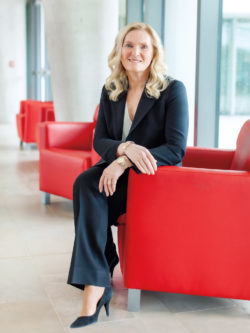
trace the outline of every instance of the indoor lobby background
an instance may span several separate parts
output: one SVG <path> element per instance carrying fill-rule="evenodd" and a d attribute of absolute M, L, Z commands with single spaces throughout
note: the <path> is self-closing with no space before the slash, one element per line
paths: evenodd
<path fill-rule="evenodd" d="M 79 312 L 81 301 L 80 292 L 66 284 L 74 236 L 72 202 L 54 195 L 50 206 L 42 205 L 39 189 L 39 153 L 35 145 L 24 145 L 23 150 L 19 146 L 16 125 L 16 115 L 19 111 L 21 100 L 34 99 L 45 101 L 54 100 L 56 121 L 91 121 L 96 106 L 99 102 L 102 87 L 109 72 L 106 59 L 112 48 L 115 37 L 120 28 L 130 22 L 143 21 L 151 24 L 161 37 L 164 47 L 164 58 L 168 68 L 169 75 L 184 82 L 187 90 L 189 106 L 189 125 L 188 146 L 216 147 L 234 150 L 238 133 L 244 122 L 250 118 L 250 2 L 245 0 L 92 0 L 0 0 L 0 9 L 0 185 L 0 332 L 70 332 L 69 325 Z M 247 301 L 145 291 L 142 295 L 142 304 L 140 313 L 126 312 L 127 292 L 122 283 L 120 268 L 116 268 L 114 275 L 114 296 L 111 307 L 111 315 L 107 318 L 102 314 L 100 321 L 94 326 L 85 328 L 85 331 L 134 332 L 217 332 L 250 332 L 250 307 Z M 116 229 L 112 230 L 116 240 Z"/>

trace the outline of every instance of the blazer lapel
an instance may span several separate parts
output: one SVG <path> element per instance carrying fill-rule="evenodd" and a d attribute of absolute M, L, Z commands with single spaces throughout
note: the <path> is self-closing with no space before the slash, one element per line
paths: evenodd
<path fill-rule="evenodd" d="M 142 120 L 150 110 L 153 106 L 156 101 L 156 98 L 151 98 L 147 97 L 145 90 L 143 92 L 140 100 L 134 117 L 129 133 L 127 137 L 131 134 Z"/>

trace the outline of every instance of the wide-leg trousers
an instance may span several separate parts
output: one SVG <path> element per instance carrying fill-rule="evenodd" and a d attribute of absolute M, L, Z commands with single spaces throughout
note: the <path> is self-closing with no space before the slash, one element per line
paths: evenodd
<path fill-rule="evenodd" d="M 112 196 L 106 196 L 105 192 L 99 193 L 99 181 L 103 171 L 107 164 L 92 167 L 79 175 L 75 181 L 73 188 L 73 198 L 75 237 L 68 278 L 67 283 L 80 289 L 84 289 L 84 285 L 110 286 L 109 267 L 115 256 L 117 256 L 116 247 L 113 241 L 111 226 L 116 225 L 118 217 L 126 211 L 127 188 L 128 180 L 128 168 L 117 181 L 116 190 Z"/>

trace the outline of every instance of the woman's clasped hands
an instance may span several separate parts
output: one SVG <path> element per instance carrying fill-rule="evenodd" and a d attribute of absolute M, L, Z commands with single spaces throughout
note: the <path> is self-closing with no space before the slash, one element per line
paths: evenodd
<path fill-rule="evenodd" d="M 157 168 L 156 160 L 154 158 L 147 148 L 143 147 L 143 146 L 132 143 L 127 146 L 123 153 L 128 163 L 128 166 L 131 165 L 130 161 L 133 162 L 142 173 L 150 175 L 154 175 Z M 113 195 L 116 189 L 116 185 L 119 178 L 124 172 L 126 168 L 117 163 L 117 160 L 114 160 L 109 166 L 104 169 L 101 177 L 99 183 L 99 192 L 105 191 L 106 196 Z"/>
<path fill-rule="evenodd" d="M 148 149 L 140 145 L 134 143 L 129 145 L 128 145 L 124 151 L 124 153 L 129 159 L 129 160 L 133 162 L 142 173 L 147 174 L 153 174 L 154 176 L 156 169 L 157 171 L 157 165 L 156 161 L 153 156 Z"/>

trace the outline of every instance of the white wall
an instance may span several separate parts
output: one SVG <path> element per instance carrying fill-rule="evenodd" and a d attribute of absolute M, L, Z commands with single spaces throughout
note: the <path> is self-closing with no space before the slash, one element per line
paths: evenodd
<path fill-rule="evenodd" d="M 56 119 L 59 121 L 87 121 L 91 120 L 96 106 L 99 102 L 100 98 L 101 89 L 109 72 L 107 64 L 107 58 L 112 49 L 115 37 L 118 31 L 118 9 L 119 1 L 113 0 L 43 0 L 45 12 L 45 18 L 46 34 L 51 74 L 53 97 L 55 107 Z"/>
<path fill-rule="evenodd" d="M 0 6 L 1 10 L 0 21 L 0 41 L 1 45 L 0 52 L 0 123 L 15 123 L 15 114 L 19 112 L 19 105 L 21 100 L 26 98 L 26 33 L 25 10 L 25 0 L 1 0 Z M 14 67 L 10 67 L 10 61 L 14 62 Z"/>
<path fill-rule="evenodd" d="M 194 141 L 194 127 L 195 105 L 195 83 L 196 61 L 196 42 L 197 20 L 197 0 L 166 0 L 165 9 L 165 62 L 168 66 L 169 74 L 175 78 L 181 80 L 185 85 L 187 90 L 189 106 L 189 126 L 188 145 L 193 145 Z"/>

